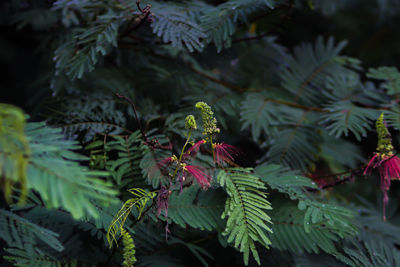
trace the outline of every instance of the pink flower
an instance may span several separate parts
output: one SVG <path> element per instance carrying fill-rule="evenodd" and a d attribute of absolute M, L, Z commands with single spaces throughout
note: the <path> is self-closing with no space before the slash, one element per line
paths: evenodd
<path fill-rule="evenodd" d="M 388 156 L 384 155 L 380 155 L 379 153 L 375 153 L 375 154 L 368 163 L 366 168 L 363 174 L 367 174 L 372 165 L 373 169 L 374 168 L 378 167 L 379 172 L 381 181 L 381 190 L 384 196 L 383 199 L 383 218 L 386 222 L 386 206 L 389 201 L 388 193 L 391 184 L 391 180 L 400 180 L 400 160 L 397 156 L 389 155 Z"/>
<path fill-rule="evenodd" d="M 214 145 L 213 143 L 214 153 L 214 162 L 220 165 L 224 162 L 229 163 L 233 163 L 234 159 L 233 155 L 237 155 L 239 154 L 239 150 L 235 147 L 234 146 L 222 143 L 215 143 Z"/>
<path fill-rule="evenodd" d="M 205 140 L 201 140 L 197 142 L 188 149 L 187 154 L 189 154 L 189 155 L 197 153 L 199 150 L 201 145 L 207 142 Z"/>
<path fill-rule="evenodd" d="M 187 160 L 191 158 L 194 158 L 199 150 L 201 145 L 207 142 L 204 140 L 200 140 L 194 144 L 185 152 L 183 157 L 183 161 Z"/>
<path fill-rule="evenodd" d="M 186 171 L 196 179 L 202 189 L 206 190 L 207 189 L 211 186 L 210 183 L 211 177 L 204 173 L 201 168 L 196 166 L 187 165 L 183 167 L 183 178 L 185 175 L 185 171 Z"/>

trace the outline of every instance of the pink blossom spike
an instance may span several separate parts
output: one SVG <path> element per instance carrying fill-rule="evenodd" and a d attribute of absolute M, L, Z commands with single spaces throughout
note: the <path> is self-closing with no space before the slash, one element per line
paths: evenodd
<path fill-rule="evenodd" d="M 385 169 L 386 168 L 388 171 L 388 176 L 389 176 L 391 180 L 400 180 L 400 160 L 397 156 L 393 156 L 391 157 L 383 163 Z"/>
<path fill-rule="evenodd" d="M 377 159 L 378 155 L 375 153 L 374 155 L 368 163 L 366 168 L 365 169 L 363 173 L 363 175 L 365 175 L 369 172 L 369 168 L 373 165 L 374 165 L 373 168 L 377 167 L 374 164 Z"/>
<path fill-rule="evenodd" d="M 222 143 L 215 143 L 214 145 L 213 143 L 214 151 L 214 162 L 220 165 L 222 165 L 223 162 L 231 163 L 235 160 L 234 159 L 233 155 L 237 155 L 239 154 L 239 150 L 235 147 L 234 146 Z"/>
<path fill-rule="evenodd" d="M 368 173 L 368 169 L 372 166 L 374 168 L 378 167 L 379 172 L 380 176 L 380 187 L 383 194 L 384 195 L 383 200 L 383 218 L 386 222 L 386 207 L 389 201 L 388 191 L 389 191 L 391 184 L 391 180 L 400 180 L 400 160 L 397 156 L 389 155 L 383 155 L 376 153 L 371 159 L 368 164 L 363 174 Z"/>
<path fill-rule="evenodd" d="M 207 142 L 204 140 L 200 140 L 190 147 L 184 155 L 183 160 L 190 158 L 188 157 L 194 158 L 199 150 L 201 145 Z"/>
<path fill-rule="evenodd" d="M 201 145 L 207 142 L 205 140 L 201 140 L 197 142 L 188 149 L 187 152 L 189 155 L 197 153 L 199 150 Z"/>
<path fill-rule="evenodd" d="M 194 177 L 199 184 L 202 189 L 206 190 L 211 186 L 210 183 L 211 177 L 204 173 L 200 167 L 188 165 L 183 168 L 183 172 L 187 171 L 188 173 Z"/>

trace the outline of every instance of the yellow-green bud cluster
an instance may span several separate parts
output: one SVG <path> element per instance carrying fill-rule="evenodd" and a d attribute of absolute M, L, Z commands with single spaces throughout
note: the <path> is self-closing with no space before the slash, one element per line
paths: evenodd
<path fill-rule="evenodd" d="M 376 122 L 376 130 L 378 135 L 378 139 L 377 152 L 382 156 L 386 155 L 387 156 L 392 154 L 393 147 L 392 144 L 391 136 L 387 128 L 384 123 L 384 114 L 382 113 Z"/>
<path fill-rule="evenodd" d="M 126 267 L 133 267 L 134 263 L 136 262 L 135 251 L 135 246 L 132 238 L 128 232 L 122 228 L 121 227 L 121 232 L 123 247 L 123 259 L 124 257 L 123 266 Z"/>
<path fill-rule="evenodd" d="M 194 106 L 200 110 L 202 118 L 203 126 L 204 131 L 203 132 L 204 135 L 212 135 L 220 132 L 220 130 L 217 126 L 217 122 L 216 118 L 215 118 L 210 106 L 204 102 L 199 102 Z"/>
<path fill-rule="evenodd" d="M 197 126 L 195 118 L 193 115 L 188 115 L 185 119 L 185 128 L 189 130 L 197 129 Z"/>

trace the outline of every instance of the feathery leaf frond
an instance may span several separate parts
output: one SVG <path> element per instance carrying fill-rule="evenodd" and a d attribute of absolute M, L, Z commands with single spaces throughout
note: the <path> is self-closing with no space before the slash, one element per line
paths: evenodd
<path fill-rule="evenodd" d="M 148 192 L 145 190 L 138 188 L 133 188 L 128 191 L 134 196 L 129 199 L 124 203 L 122 207 L 115 216 L 108 229 L 106 236 L 110 247 L 112 246 L 113 242 L 118 243 L 116 238 L 118 233 L 122 234 L 125 233 L 123 227 L 127 218 L 131 213 L 134 206 L 137 210 L 138 214 L 138 219 L 139 219 L 143 210 L 146 206 L 148 202 L 152 200 L 156 196 L 156 192 Z"/>
<path fill-rule="evenodd" d="M 1 209 L 0 210 L 0 238 L 6 242 L 8 246 L 22 249 L 28 244 L 33 245 L 37 244 L 39 240 L 43 242 L 51 248 L 58 252 L 62 251 L 64 247 L 58 239 L 58 234 L 54 232 L 44 228 L 25 219 L 21 217 L 14 213 Z"/>
<path fill-rule="evenodd" d="M 73 141 L 64 140 L 63 136 L 60 129 L 47 127 L 44 123 L 29 123 L 26 128 L 26 135 L 28 136 L 32 154 L 28 169 L 28 187 L 37 191 L 48 207 L 55 208 L 61 207 L 70 212 L 74 218 L 80 218 L 87 214 L 94 217 L 99 217 L 98 211 L 91 201 L 93 199 L 98 201 L 103 205 L 107 205 L 113 202 L 116 193 L 109 183 L 99 178 L 108 176 L 108 173 L 101 171 L 91 171 L 86 167 L 81 165 L 76 161 L 82 161 L 89 160 L 85 157 L 72 151 L 81 147 Z"/>
<path fill-rule="evenodd" d="M 236 169 L 229 169 L 226 171 L 220 171 L 218 175 L 218 181 L 223 188 L 227 191 L 228 197 L 225 204 L 225 210 L 221 218 L 227 218 L 227 223 L 224 235 L 228 235 L 228 243 L 233 242 L 234 246 L 243 252 L 244 262 L 247 266 L 249 258 L 250 250 L 253 255 L 254 259 L 260 264 L 259 256 L 254 242 L 257 242 L 268 248 L 271 242 L 268 237 L 267 232 L 273 233 L 270 227 L 267 223 L 271 223 L 271 219 L 265 211 L 272 209 L 271 205 L 267 200 L 267 195 L 264 191 L 266 188 L 259 178 L 251 173 L 251 169 L 238 168 Z"/>
<path fill-rule="evenodd" d="M 182 193 L 174 192 L 171 195 L 169 199 L 168 210 L 168 217 L 175 223 L 185 228 L 188 225 L 195 228 L 204 229 L 211 231 L 212 230 L 224 229 L 224 223 L 219 216 L 223 212 L 224 204 L 219 194 L 211 190 L 205 191 L 199 191 L 199 187 L 191 186 L 193 187 L 183 189 Z"/>

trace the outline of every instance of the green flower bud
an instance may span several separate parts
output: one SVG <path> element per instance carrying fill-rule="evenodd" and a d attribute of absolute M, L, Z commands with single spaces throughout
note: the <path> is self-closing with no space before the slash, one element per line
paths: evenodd
<path fill-rule="evenodd" d="M 382 113 L 376 122 L 376 130 L 378 135 L 378 139 L 377 152 L 378 152 L 383 155 L 388 155 L 392 154 L 393 147 L 392 144 L 391 136 L 384 122 L 384 114 Z"/>
<path fill-rule="evenodd" d="M 199 102 L 197 103 L 196 103 L 195 107 L 199 109 L 201 113 L 204 131 L 203 130 L 203 135 L 210 135 L 221 132 L 220 131 L 220 130 L 217 126 L 217 122 L 216 118 L 215 118 L 210 106 L 204 102 Z"/>
<path fill-rule="evenodd" d="M 185 119 L 185 128 L 189 130 L 192 129 L 197 129 L 197 126 L 195 118 L 193 115 L 188 115 Z"/>

